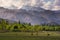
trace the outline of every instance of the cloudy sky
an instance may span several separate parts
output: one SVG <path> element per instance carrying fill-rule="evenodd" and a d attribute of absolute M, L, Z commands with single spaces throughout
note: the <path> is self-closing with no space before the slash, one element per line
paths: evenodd
<path fill-rule="evenodd" d="M 3 7 L 12 9 L 16 8 L 19 9 L 23 7 L 24 6 L 28 6 L 26 5 L 32 6 L 43 7 L 41 8 L 52 10 L 60 10 L 60 0 L 0 0 L 0 7 Z"/>

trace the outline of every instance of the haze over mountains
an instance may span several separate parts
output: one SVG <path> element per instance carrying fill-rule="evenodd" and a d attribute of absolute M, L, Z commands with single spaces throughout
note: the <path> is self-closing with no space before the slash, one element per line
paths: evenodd
<path fill-rule="evenodd" d="M 6 9 L 6 8 L 0 7 L 0 18 L 3 18 L 3 19 L 9 19 L 9 20 L 18 21 L 20 20 L 21 22 L 27 22 L 27 23 L 31 23 L 31 24 L 44 24 L 45 23 L 46 24 L 50 23 L 50 24 L 60 24 L 60 10 L 59 11 L 51 11 L 51 10 L 46 10 L 40 7 L 25 6 L 25 8 L 23 7 L 21 9 Z M 26 8 L 26 9 L 25 9 Z"/>

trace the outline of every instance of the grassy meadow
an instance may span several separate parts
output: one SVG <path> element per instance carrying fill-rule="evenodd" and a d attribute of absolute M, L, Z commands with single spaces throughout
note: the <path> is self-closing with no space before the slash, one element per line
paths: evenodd
<path fill-rule="evenodd" d="M 35 32 L 34 32 L 32 36 L 31 33 L 32 32 L 12 32 L 0 33 L 0 40 L 60 40 L 60 32 L 51 31 L 53 32 L 47 31 L 49 32 L 43 31 L 44 32 L 39 32 L 37 36 Z M 49 35 L 48 36 L 48 34 L 49 34 Z"/>

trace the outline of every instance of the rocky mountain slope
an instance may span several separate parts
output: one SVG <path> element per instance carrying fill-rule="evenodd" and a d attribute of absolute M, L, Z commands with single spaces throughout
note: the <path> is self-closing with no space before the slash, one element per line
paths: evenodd
<path fill-rule="evenodd" d="M 1 7 L 0 8 L 0 18 L 7 19 L 15 21 L 19 21 L 20 19 L 21 22 L 25 22 L 33 24 L 45 24 L 43 23 L 48 24 L 48 23 L 53 24 L 60 24 L 60 12 L 56 11 L 46 10 L 39 7 L 33 7 L 27 6 L 25 10 L 24 6 L 22 9 L 8 9 Z"/>

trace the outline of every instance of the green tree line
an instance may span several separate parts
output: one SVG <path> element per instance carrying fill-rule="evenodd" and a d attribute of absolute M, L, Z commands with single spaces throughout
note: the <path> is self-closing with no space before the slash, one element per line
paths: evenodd
<path fill-rule="evenodd" d="M 31 25 L 31 23 L 20 23 L 20 21 L 18 22 L 10 23 L 7 21 L 3 19 L 0 21 L 0 30 L 5 31 L 13 31 L 18 32 L 16 31 L 23 32 L 33 32 L 46 31 L 60 31 L 60 25 L 47 25 L 49 24 L 45 25 L 47 24 L 41 25 Z"/>

